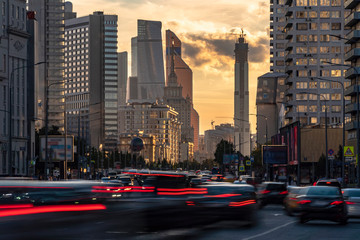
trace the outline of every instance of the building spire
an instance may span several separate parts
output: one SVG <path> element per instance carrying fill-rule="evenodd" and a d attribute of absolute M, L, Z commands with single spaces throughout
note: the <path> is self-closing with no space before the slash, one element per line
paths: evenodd
<path fill-rule="evenodd" d="M 174 39 L 172 36 L 171 47 L 171 71 L 169 77 L 169 82 L 176 83 L 177 83 L 177 76 L 175 72 L 175 64 L 174 57 L 175 53 L 174 46 Z"/>

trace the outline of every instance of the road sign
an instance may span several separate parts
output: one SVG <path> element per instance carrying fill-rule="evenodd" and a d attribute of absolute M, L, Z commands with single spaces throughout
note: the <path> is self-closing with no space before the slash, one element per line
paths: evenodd
<path fill-rule="evenodd" d="M 330 160 L 334 160 L 335 158 L 335 156 L 328 156 L 329 161 Z"/>
<path fill-rule="evenodd" d="M 353 157 L 354 155 L 354 147 L 352 146 L 345 146 L 344 149 L 344 156 L 347 157 Z"/>
<path fill-rule="evenodd" d="M 353 162 L 354 160 L 354 158 L 352 157 L 345 157 L 345 162 Z"/>
<path fill-rule="evenodd" d="M 240 168 L 240 172 L 245 172 L 245 167 L 244 166 L 240 166 L 239 170 Z"/>
<path fill-rule="evenodd" d="M 251 156 L 250 158 L 251 162 L 254 162 L 254 156 Z"/>
<path fill-rule="evenodd" d="M 334 150 L 333 149 L 329 149 L 328 152 L 328 153 L 331 157 L 334 153 Z"/>
<path fill-rule="evenodd" d="M 246 160 L 246 166 L 251 166 L 251 161 L 250 160 Z"/>

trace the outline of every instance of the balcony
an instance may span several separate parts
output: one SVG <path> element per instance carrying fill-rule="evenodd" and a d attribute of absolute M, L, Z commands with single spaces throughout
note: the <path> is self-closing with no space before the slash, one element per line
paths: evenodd
<path fill-rule="evenodd" d="M 353 30 L 353 31 L 349 33 L 346 37 L 346 39 L 349 39 L 346 42 L 346 44 L 350 44 L 355 42 L 360 39 L 360 30 Z"/>
<path fill-rule="evenodd" d="M 294 0 L 286 0 L 285 5 L 291 6 L 291 5 L 293 1 Z"/>
<path fill-rule="evenodd" d="M 344 3 L 345 10 L 346 9 L 353 9 L 356 5 L 360 3 L 360 0 L 346 0 Z"/>
<path fill-rule="evenodd" d="M 355 77 L 357 77 L 355 76 L 360 74 L 360 67 L 352 67 L 348 69 L 345 74 L 345 78 L 350 79 Z"/>
<path fill-rule="evenodd" d="M 355 59 L 360 58 L 360 48 L 354 48 L 352 49 L 345 54 L 345 61 L 351 61 Z"/>
<path fill-rule="evenodd" d="M 357 90 L 359 87 L 359 85 L 352 85 L 345 89 L 345 93 L 344 91 L 345 96 L 353 96 L 357 94 Z"/>
<path fill-rule="evenodd" d="M 293 15 L 293 11 L 287 11 L 285 15 L 287 17 L 289 17 Z"/>
<path fill-rule="evenodd" d="M 357 112 L 359 108 L 358 108 L 357 104 L 358 105 L 357 103 L 350 103 L 346 105 L 345 108 L 345 113 L 348 113 Z"/>
<path fill-rule="evenodd" d="M 356 24 L 356 23 L 360 21 L 360 12 L 356 12 L 358 11 L 354 12 L 348 16 L 345 20 L 345 26 L 347 27 L 351 27 Z"/>
<path fill-rule="evenodd" d="M 288 21 L 284 28 L 287 29 L 292 27 L 293 23 L 289 21 Z"/>
<path fill-rule="evenodd" d="M 287 78 L 285 81 L 285 84 L 291 86 L 292 85 L 294 80 L 292 79 L 294 78 L 289 78 L 291 77 Z"/>
<path fill-rule="evenodd" d="M 345 130 L 348 131 L 352 130 L 357 129 L 358 125 L 356 121 L 352 121 L 349 123 L 345 124 Z"/>

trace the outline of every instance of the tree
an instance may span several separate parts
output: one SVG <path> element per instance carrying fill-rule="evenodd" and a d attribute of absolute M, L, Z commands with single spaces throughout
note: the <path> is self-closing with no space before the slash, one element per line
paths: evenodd
<path fill-rule="evenodd" d="M 223 162 L 223 155 L 226 154 L 233 154 L 235 153 L 234 146 L 231 142 L 222 139 L 217 145 L 216 150 L 214 154 L 215 158 L 215 162 L 222 166 Z"/>

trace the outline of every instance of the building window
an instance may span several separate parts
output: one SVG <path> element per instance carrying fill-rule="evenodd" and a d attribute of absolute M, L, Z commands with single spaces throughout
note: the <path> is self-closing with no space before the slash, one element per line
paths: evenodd
<path fill-rule="evenodd" d="M 296 82 L 296 88 L 299 89 L 307 89 L 307 82 Z"/>
<path fill-rule="evenodd" d="M 300 112 L 307 112 L 307 106 L 305 105 L 298 105 L 297 107 L 297 111 Z"/>

